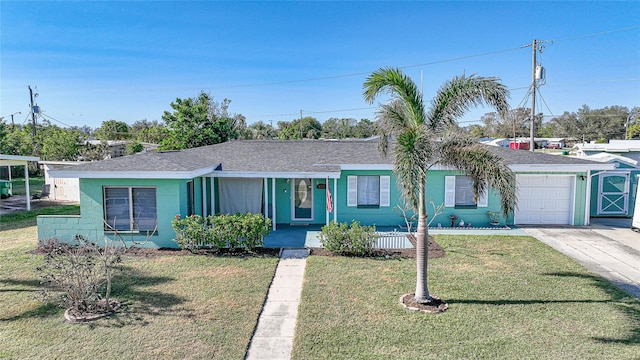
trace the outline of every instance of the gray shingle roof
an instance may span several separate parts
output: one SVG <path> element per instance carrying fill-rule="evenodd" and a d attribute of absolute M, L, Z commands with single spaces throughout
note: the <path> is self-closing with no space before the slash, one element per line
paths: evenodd
<path fill-rule="evenodd" d="M 284 141 L 272 140 L 244 140 L 229 142 L 197 148 L 176 151 L 144 153 L 78 165 L 67 169 L 75 173 L 94 172 L 106 173 L 115 172 L 191 172 L 213 168 L 221 164 L 221 171 L 271 173 L 318 172 L 340 172 L 340 165 L 392 165 L 392 157 L 384 157 L 379 154 L 376 141 L 348 140 L 288 140 Z M 508 165 L 596 165 L 600 163 L 573 157 L 554 155 L 487 146 L 493 152 L 502 156 Z"/>

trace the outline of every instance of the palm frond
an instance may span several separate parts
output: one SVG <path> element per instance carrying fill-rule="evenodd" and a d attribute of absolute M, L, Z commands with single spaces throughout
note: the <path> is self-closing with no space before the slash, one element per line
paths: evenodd
<path fill-rule="evenodd" d="M 453 167 L 463 172 L 474 180 L 474 195 L 477 200 L 480 195 L 486 194 L 489 188 L 494 189 L 500 195 L 502 211 L 506 218 L 515 211 L 517 205 L 516 184 L 515 174 L 508 166 L 500 156 L 492 152 L 484 145 L 466 139 L 456 138 L 449 138 L 440 143 L 439 150 L 439 163 L 445 165 Z"/>
<path fill-rule="evenodd" d="M 427 122 L 432 129 L 439 130 L 455 122 L 455 120 L 464 115 L 468 110 L 479 105 L 486 104 L 496 109 L 501 116 L 506 117 L 509 108 L 508 104 L 509 92 L 505 85 L 500 83 L 499 78 L 493 77 L 483 77 L 475 75 L 461 75 L 457 76 L 443 84 L 432 101 L 430 110 L 427 115 Z"/>

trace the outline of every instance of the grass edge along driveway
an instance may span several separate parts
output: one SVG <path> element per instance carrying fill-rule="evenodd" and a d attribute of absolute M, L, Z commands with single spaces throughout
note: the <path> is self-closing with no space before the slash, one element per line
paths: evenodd
<path fill-rule="evenodd" d="M 484 236 L 436 236 L 448 255 L 441 259 L 429 259 L 429 282 L 431 292 L 449 302 L 449 310 L 437 315 L 411 312 L 397 305 L 400 295 L 413 291 L 415 284 L 415 263 L 413 259 L 391 260 L 336 257 L 309 257 L 294 342 L 292 359 L 638 359 L 640 355 L 640 302 L 560 253 L 530 237 Z"/>

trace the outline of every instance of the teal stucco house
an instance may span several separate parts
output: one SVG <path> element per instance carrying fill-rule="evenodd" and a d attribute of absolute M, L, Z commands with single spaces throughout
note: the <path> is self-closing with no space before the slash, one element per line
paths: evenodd
<path fill-rule="evenodd" d="M 147 247 L 176 247 L 171 221 L 176 215 L 232 213 L 243 212 L 261 213 L 271 219 L 274 233 L 295 226 L 317 227 L 330 221 L 349 222 L 356 220 L 364 224 L 385 228 L 399 228 L 406 224 L 395 207 L 403 205 L 393 173 L 391 158 L 382 157 L 377 150 L 377 142 L 364 140 L 303 140 L 297 141 L 249 140 L 228 142 L 199 148 L 176 151 L 152 152 L 88 163 L 51 171 L 52 177 L 79 178 L 80 216 L 38 216 L 38 239 L 56 238 L 61 241 L 69 241 L 78 233 L 93 239 L 114 239 L 114 229 L 132 239 L 139 241 L 158 226 Z M 588 225 L 592 173 L 614 169 L 616 165 L 569 157 L 490 147 L 492 151 L 499 153 L 517 174 L 518 209 L 511 217 L 501 220 L 501 225 L 550 224 Z M 451 227 L 450 215 L 472 226 L 489 226 L 489 211 L 500 212 L 500 200 L 493 191 L 475 201 L 472 193 L 473 183 L 462 173 L 435 165 L 428 174 L 427 195 L 435 205 L 444 205 L 444 211 L 432 221 L 431 226 Z"/>

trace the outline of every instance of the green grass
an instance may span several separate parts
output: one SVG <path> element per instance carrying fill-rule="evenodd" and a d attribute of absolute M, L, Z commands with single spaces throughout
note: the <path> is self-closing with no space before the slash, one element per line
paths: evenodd
<path fill-rule="evenodd" d="M 34 177 L 29 176 L 30 195 L 36 194 L 41 191 L 43 186 L 45 182 L 44 176 Z M 24 195 L 26 194 L 25 178 L 12 178 L 12 192 L 13 196 Z"/>
<path fill-rule="evenodd" d="M 339 257 L 310 257 L 307 263 L 305 280 L 294 343 L 293 359 L 640 359 L 640 301 L 627 295 L 603 279 L 592 274 L 570 259 L 530 237 L 470 236 L 438 236 L 437 240 L 447 252 L 446 258 L 429 260 L 430 292 L 449 302 L 449 309 L 440 315 L 409 311 L 398 304 L 400 296 L 415 289 L 415 259 L 394 260 L 366 259 Z"/>
<path fill-rule="evenodd" d="M 64 205 L 48 207 L 27 211 L 20 211 L 0 216 L 0 230 L 8 230 L 28 227 L 36 225 L 38 215 L 76 215 L 80 214 L 80 207 L 77 205 Z"/>
<path fill-rule="evenodd" d="M 115 316 L 87 324 L 71 325 L 63 321 L 63 309 L 33 300 L 34 293 L 39 287 L 39 279 L 35 268 L 40 265 L 42 257 L 28 253 L 36 242 L 36 227 L 0 231 L 0 308 L 0 359 L 83 359 L 92 358 L 117 359 L 243 359 L 277 263 L 277 257 L 256 258 L 172 255 L 125 257 L 122 271 L 115 276 L 112 297 L 125 302 L 125 308 Z"/>

